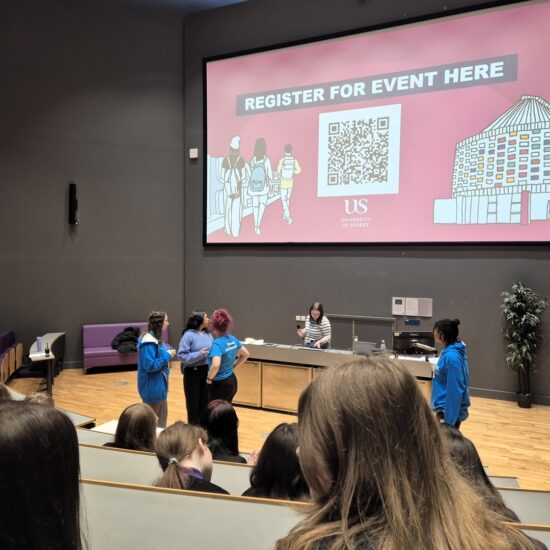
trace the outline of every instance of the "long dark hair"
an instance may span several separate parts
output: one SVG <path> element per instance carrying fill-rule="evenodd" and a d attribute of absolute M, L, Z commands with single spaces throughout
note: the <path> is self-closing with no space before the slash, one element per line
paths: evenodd
<path fill-rule="evenodd" d="M 445 442 L 455 465 L 460 473 L 476 490 L 492 510 L 502 515 L 506 518 L 514 521 L 518 521 L 517 517 L 511 510 L 507 508 L 501 496 L 490 480 L 485 471 L 478 453 L 472 441 L 462 435 L 458 429 L 446 424 L 440 424 Z"/>
<path fill-rule="evenodd" d="M 282 423 L 277 426 L 266 439 L 259 455 L 258 460 L 251 473 L 250 479 L 252 491 L 247 494 L 251 496 L 282 499 L 287 500 L 309 500 L 309 490 L 301 470 L 297 454 L 298 440 L 298 423 Z"/>
<path fill-rule="evenodd" d="M 159 343 L 162 343 L 162 327 L 165 319 L 167 315 L 166 312 L 158 311 L 154 311 L 150 313 L 148 320 L 148 332 L 151 332 L 156 339 L 157 339 Z"/>
<path fill-rule="evenodd" d="M 121 448 L 141 451 L 154 452 L 155 448 L 157 421 L 157 416 L 151 407 L 144 403 L 139 403 L 128 406 L 121 414 L 118 423 L 114 442 L 114 446 Z"/>
<path fill-rule="evenodd" d="M 315 302 L 310 306 L 309 311 L 309 317 L 310 323 L 322 324 L 320 323 L 322 322 L 324 315 L 324 309 L 322 303 L 318 302 Z M 318 310 L 320 313 L 319 317 L 316 321 L 311 315 L 311 311 L 314 310 Z"/>
<path fill-rule="evenodd" d="M 63 413 L 53 408 L 32 403 L 8 401 L 0 403 L 0 547 L 12 550 L 36 549 L 41 550 L 80 550 L 83 546 L 80 530 L 79 452 L 76 431 L 70 419 Z"/>
<path fill-rule="evenodd" d="M 187 323 L 182 335 L 189 330 L 198 331 L 202 323 L 203 323 L 206 312 L 201 310 L 197 310 L 192 312 L 190 317 L 188 318 Z"/>
<path fill-rule="evenodd" d="M 235 410 L 231 403 L 221 399 L 217 399 L 210 402 L 201 420 L 201 425 L 207 430 L 209 438 L 208 446 L 210 449 L 214 458 L 220 455 L 228 455 L 239 456 L 238 431 L 239 421 Z"/>
<path fill-rule="evenodd" d="M 441 337 L 447 346 L 456 343 L 458 340 L 458 336 L 459 332 L 458 327 L 461 321 L 457 319 L 443 319 L 438 321 L 434 325 L 434 331 L 438 331 L 440 333 Z"/>

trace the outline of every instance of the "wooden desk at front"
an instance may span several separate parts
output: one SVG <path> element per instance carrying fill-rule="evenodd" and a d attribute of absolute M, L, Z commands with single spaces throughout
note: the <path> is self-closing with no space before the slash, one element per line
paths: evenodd
<path fill-rule="evenodd" d="M 299 397 L 304 388 L 315 378 L 321 368 L 342 364 L 360 357 L 346 350 L 317 350 L 294 346 L 275 344 L 254 345 L 249 343 L 246 347 L 250 353 L 250 359 L 236 370 L 238 381 L 238 390 L 233 403 L 268 409 L 296 413 Z M 431 391 L 432 366 L 424 357 L 400 356 L 399 360 L 408 367 L 417 380 L 423 394 L 429 399 Z"/>

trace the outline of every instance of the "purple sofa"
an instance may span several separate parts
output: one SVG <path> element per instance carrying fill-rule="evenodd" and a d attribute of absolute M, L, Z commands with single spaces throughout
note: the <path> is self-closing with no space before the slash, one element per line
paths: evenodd
<path fill-rule="evenodd" d="M 129 323 L 97 324 L 83 325 L 83 366 L 85 374 L 88 369 L 98 367 L 107 367 L 131 365 L 137 365 L 137 352 L 123 355 L 111 347 L 111 343 L 115 336 L 126 328 L 131 326 L 139 328 L 142 334 L 147 330 L 147 322 L 131 322 Z M 163 340 L 168 343 L 168 331 L 163 332 Z"/>

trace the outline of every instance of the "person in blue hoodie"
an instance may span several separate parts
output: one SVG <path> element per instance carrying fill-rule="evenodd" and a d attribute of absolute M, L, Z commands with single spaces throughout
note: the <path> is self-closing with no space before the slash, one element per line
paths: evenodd
<path fill-rule="evenodd" d="M 458 338 L 458 327 L 461 322 L 457 319 L 443 319 L 434 324 L 434 335 L 435 343 L 444 347 L 434 371 L 434 377 L 432 383 L 431 406 L 440 422 L 459 428 L 461 423 L 468 417 L 468 409 L 470 405 L 470 400 L 468 388 L 469 382 L 469 369 L 465 346 Z"/>
<path fill-rule="evenodd" d="M 143 402 L 151 406 L 158 418 L 158 426 L 162 428 L 166 427 L 168 412 L 167 402 L 168 382 L 170 371 L 170 362 L 177 352 L 162 341 L 162 335 L 169 325 L 167 313 L 154 311 L 149 315 L 148 324 L 148 332 L 139 339 L 137 344 L 138 354 L 138 391 Z"/>
<path fill-rule="evenodd" d="M 208 370 L 208 362 L 207 358 L 214 339 L 208 330 L 209 318 L 205 311 L 193 311 L 188 320 L 179 345 L 178 356 L 181 360 L 181 369 L 183 376 L 183 382 L 187 413 L 187 423 L 199 425 L 201 417 L 208 407 L 208 389 L 206 381 Z"/>

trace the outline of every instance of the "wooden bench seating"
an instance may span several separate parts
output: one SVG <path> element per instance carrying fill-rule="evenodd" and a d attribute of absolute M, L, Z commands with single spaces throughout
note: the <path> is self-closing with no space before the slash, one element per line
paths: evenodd
<path fill-rule="evenodd" d="M 277 540 L 285 535 L 301 518 L 300 510 L 306 511 L 310 505 L 304 504 L 292 505 L 279 501 L 147 487 L 83 479 L 82 484 L 83 525 L 85 529 L 89 550 L 115 550 L 135 548 L 141 550 L 179 550 L 183 549 L 208 550 L 219 548 L 226 550 L 272 550 Z"/>
<path fill-rule="evenodd" d="M 81 477 L 85 478 L 116 482 L 151 486 L 162 473 L 157 457 L 151 453 L 123 450 L 107 447 L 100 447 L 93 445 L 79 444 Z M 252 466 L 216 461 L 215 460 L 211 482 L 225 489 L 233 495 L 241 495 L 250 485 L 249 480 Z"/>
<path fill-rule="evenodd" d="M 507 507 L 514 511 L 520 519 L 522 523 L 550 526 L 550 491 L 520 489 L 514 488 L 498 488 L 499 491 Z"/>

